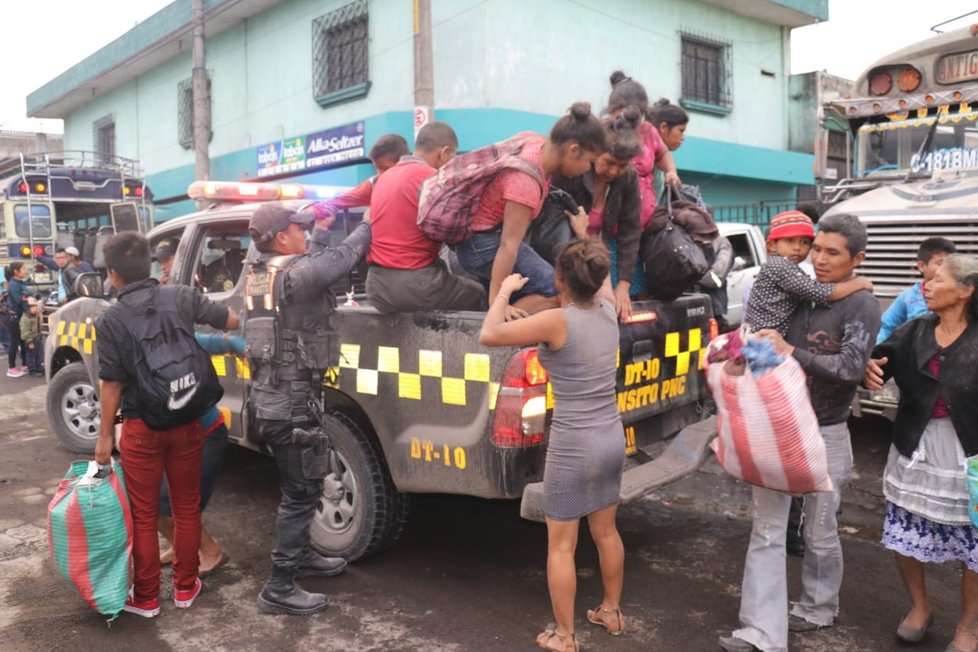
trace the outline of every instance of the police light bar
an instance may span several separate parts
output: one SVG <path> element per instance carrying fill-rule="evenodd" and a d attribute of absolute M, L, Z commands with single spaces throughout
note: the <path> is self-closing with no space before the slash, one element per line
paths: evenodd
<path fill-rule="evenodd" d="M 195 181 L 188 188 L 188 198 L 196 200 L 203 199 L 235 202 L 276 201 L 305 199 L 310 200 L 326 200 L 337 196 L 349 188 L 336 186 L 321 186 L 298 184 L 281 184 L 246 182 Z"/>

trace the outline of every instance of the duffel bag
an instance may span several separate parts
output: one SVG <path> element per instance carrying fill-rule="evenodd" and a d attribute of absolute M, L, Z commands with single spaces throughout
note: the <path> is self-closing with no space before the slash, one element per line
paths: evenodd
<path fill-rule="evenodd" d="M 773 356 L 775 360 L 771 363 L 773 348 L 768 341 L 755 337 L 762 352 L 767 348 L 765 364 L 772 365 L 761 370 L 759 362 L 752 365 L 749 357 L 741 364 L 734 360 L 709 363 L 707 381 L 717 407 L 716 419 L 718 435 L 711 445 L 722 468 L 732 476 L 764 488 L 798 494 L 832 490 L 825 444 L 810 400 L 804 372 L 794 358 Z"/>
<path fill-rule="evenodd" d="M 53 563 L 57 571 L 93 609 L 112 620 L 122 611 L 129 591 L 133 525 L 121 464 L 113 459 L 112 472 L 103 478 L 96 477 L 99 466 L 93 461 L 74 461 L 48 506 L 48 542 Z"/>

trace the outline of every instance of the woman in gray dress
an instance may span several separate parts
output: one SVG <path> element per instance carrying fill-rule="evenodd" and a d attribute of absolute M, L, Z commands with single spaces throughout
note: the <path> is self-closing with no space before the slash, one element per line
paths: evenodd
<path fill-rule="evenodd" d="M 537 638 L 538 646 L 556 652 L 576 652 L 578 646 L 574 633 L 574 604 L 576 589 L 575 553 L 580 519 L 585 516 L 598 551 L 605 598 L 599 606 L 587 612 L 588 620 L 615 635 L 623 633 L 624 623 L 620 608 L 624 555 L 623 545 L 615 524 L 625 452 L 624 432 L 616 402 L 616 362 L 619 337 L 614 299 L 609 280 L 610 264 L 607 247 L 599 240 L 587 237 L 587 215 L 582 211 L 570 219 L 580 241 L 569 245 L 560 253 L 555 266 L 555 283 L 561 306 L 510 322 L 504 318 L 509 296 L 528 281 L 516 273 L 506 278 L 484 321 L 479 341 L 490 346 L 538 345 L 539 360 L 548 373 L 555 401 L 544 474 L 548 536 L 547 578 L 557 628 L 544 631 Z"/>

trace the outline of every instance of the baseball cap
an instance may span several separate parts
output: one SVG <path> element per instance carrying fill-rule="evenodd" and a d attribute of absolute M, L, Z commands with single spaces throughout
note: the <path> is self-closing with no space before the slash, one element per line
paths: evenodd
<path fill-rule="evenodd" d="M 259 207 L 252 216 L 249 223 L 249 228 L 253 241 L 257 243 L 267 242 L 273 239 L 276 234 L 286 229 L 292 223 L 300 224 L 304 228 L 310 227 L 315 218 L 314 212 L 308 211 L 297 211 L 279 204 L 267 203 Z"/>
<path fill-rule="evenodd" d="M 795 210 L 790 210 L 779 213 L 775 215 L 770 224 L 767 237 L 767 241 L 793 237 L 805 237 L 814 238 L 815 233 L 813 224 L 810 218 L 802 212 Z"/>
<path fill-rule="evenodd" d="M 167 260 L 174 255 L 178 244 L 177 240 L 167 238 L 169 239 L 164 239 L 157 243 L 152 255 L 152 259 L 162 262 Z"/>
<path fill-rule="evenodd" d="M 65 248 L 65 253 L 72 256 L 77 257 L 81 256 L 80 255 L 79 250 L 75 247 L 74 246 L 70 246 Z"/>

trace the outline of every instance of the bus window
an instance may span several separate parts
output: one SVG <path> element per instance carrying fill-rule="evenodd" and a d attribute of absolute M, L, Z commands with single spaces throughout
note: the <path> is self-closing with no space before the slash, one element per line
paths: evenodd
<path fill-rule="evenodd" d="M 32 224 L 28 224 L 28 206 L 24 204 L 19 204 L 14 206 L 14 218 L 16 235 L 20 238 L 28 238 L 32 236 L 36 238 L 50 238 L 52 234 L 51 210 L 49 206 L 43 205 L 31 205 Z"/>
<path fill-rule="evenodd" d="M 929 172 L 943 168 L 978 168 L 978 140 L 976 136 L 975 113 L 957 115 L 951 120 L 943 118 L 933 131 L 929 148 L 918 157 L 917 152 L 927 138 L 935 118 L 913 119 L 864 125 L 859 132 L 859 158 L 857 172 L 858 176 L 900 171 Z"/>
<path fill-rule="evenodd" d="M 135 202 L 120 202 L 111 205 L 110 208 L 111 217 L 116 234 L 123 231 L 141 231 L 137 208 Z"/>

